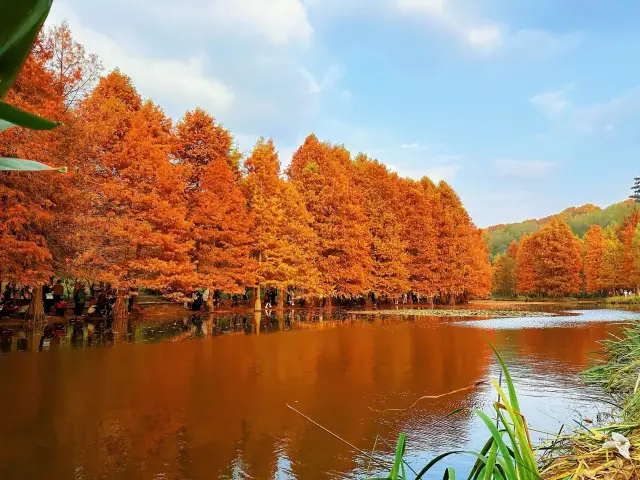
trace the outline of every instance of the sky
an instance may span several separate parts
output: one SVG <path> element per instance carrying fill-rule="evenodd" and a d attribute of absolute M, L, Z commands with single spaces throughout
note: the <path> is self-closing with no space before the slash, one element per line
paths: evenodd
<path fill-rule="evenodd" d="M 143 97 L 155 100 L 174 121 L 199 105 L 232 131 L 241 150 L 248 153 L 260 135 L 274 140 L 284 165 L 309 133 L 375 158 L 403 176 L 447 181 L 455 188 L 478 227 L 544 216 L 587 203 L 605 206 L 626 199 L 634 177 L 640 174 L 640 62 L 636 61 L 640 38 L 640 1 L 590 2 L 579 0 L 97 0 L 54 0 L 48 24 L 67 20 L 75 39 L 101 58 L 107 72 L 117 67 L 130 77 Z"/>

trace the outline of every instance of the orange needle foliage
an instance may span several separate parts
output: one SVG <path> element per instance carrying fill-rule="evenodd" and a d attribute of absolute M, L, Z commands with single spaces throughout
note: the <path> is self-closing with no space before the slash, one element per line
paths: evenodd
<path fill-rule="evenodd" d="M 584 256 L 584 269 L 586 288 L 587 293 L 592 294 L 601 293 L 606 287 L 603 277 L 605 244 L 601 226 L 597 225 L 592 225 L 585 235 Z"/>
<path fill-rule="evenodd" d="M 369 254 L 369 246 L 372 241 L 362 203 L 362 195 L 355 185 L 349 155 L 343 148 L 320 142 L 314 135 L 310 135 L 294 155 L 288 171 L 288 175 L 305 198 L 307 208 L 313 217 L 313 226 L 318 238 L 319 256 L 317 264 L 321 275 L 320 288 L 324 296 L 355 295 L 368 291 L 371 286 L 370 273 L 374 265 Z"/>
<path fill-rule="evenodd" d="M 250 229 L 253 257 L 257 262 L 256 272 L 258 286 L 275 287 L 282 290 L 295 286 L 300 292 L 317 293 L 319 276 L 315 263 L 317 255 L 317 236 L 312 226 L 313 220 L 305 206 L 304 200 L 292 184 L 284 181 L 280 176 L 280 163 L 273 142 L 260 139 L 256 144 L 251 155 L 245 161 L 246 176 L 244 183 L 249 209 L 253 212 L 253 222 Z"/>

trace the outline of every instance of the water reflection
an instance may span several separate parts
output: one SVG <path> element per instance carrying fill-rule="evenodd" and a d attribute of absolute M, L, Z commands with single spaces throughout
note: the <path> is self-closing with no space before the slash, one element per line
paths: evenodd
<path fill-rule="evenodd" d="M 371 449 L 377 434 L 392 443 L 400 430 L 408 433 L 408 460 L 418 468 L 440 451 L 481 445 L 486 434 L 468 413 L 444 419 L 446 414 L 458 407 L 486 408 L 495 398 L 488 385 L 435 400 L 425 400 L 409 411 L 380 413 L 373 411 L 407 406 L 422 395 L 435 395 L 467 386 L 498 373 L 486 338 L 504 352 L 522 395 L 522 405 L 530 423 L 543 430 L 556 428 L 556 420 L 567 419 L 574 410 L 589 412 L 598 405 L 590 398 L 596 394 L 580 384 L 576 374 L 589 363 L 589 356 L 612 327 L 603 322 L 508 330 L 465 325 L 465 320 L 432 317 L 355 319 L 341 310 L 327 313 L 301 311 L 281 313 L 273 312 L 230 315 L 190 316 L 162 323 L 129 322 L 117 339 L 107 326 L 75 324 L 36 333 L 18 329 L 0 333 L 0 348 L 13 352 L 0 358 L 5 388 L 0 396 L 0 410 L 7 413 L 0 427 L 0 479 L 35 478 L 209 479 L 214 478 L 363 478 L 367 462 L 343 444 L 284 407 L 287 402 L 364 450 Z M 461 468 L 472 461 L 461 457 L 451 461 Z M 40 350 L 46 354 L 16 354 L 16 350 Z M 389 453 L 392 448 L 378 442 L 378 450 Z"/>

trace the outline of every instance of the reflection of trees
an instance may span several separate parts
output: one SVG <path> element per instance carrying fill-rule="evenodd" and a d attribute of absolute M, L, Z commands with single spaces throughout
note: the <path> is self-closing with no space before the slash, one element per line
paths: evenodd
<path fill-rule="evenodd" d="M 426 400 L 410 411 L 379 414 L 368 409 L 405 407 L 422 395 L 435 395 L 461 388 L 486 377 L 492 358 L 485 335 L 502 350 L 510 346 L 527 355 L 547 355 L 569 372 L 582 368 L 597 339 L 605 338 L 605 325 L 581 329 L 526 330 L 505 332 L 456 327 L 454 322 L 434 318 L 355 320 L 334 320 L 327 314 L 297 312 L 291 319 L 254 314 L 204 318 L 207 332 L 240 332 L 203 341 L 167 342 L 151 346 L 122 344 L 110 349 L 93 349 L 23 355 L 12 354 L 0 359 L 9 385 L 21 385 L 0 395 L 0 410 L 20 413 L 5 418 L 0 446 L 0 478 L 72 478 L 76 468 L 89 479 L 118 474 L 147 478 L 162 472 L 169 478 L 231 478 L 241 471 L 255 478 L 273 478 L 279 459 L 290 459 L 288 466 L 297 478 L 339 477 L 359 466 L 349 448 L 284 407 L 288 402 L 364 450 L 371 447 L 377 433 L 393 442 L 399 430 L 408 432 L 410 450 L 436 451 L 467 440 L 470 418 L 461 415 L 443 420 L 443 416 L 458 406 L 476 406 L 479 394 L 468 391 L 438 400 Z M 134 336 L 148 340 L 154 335 L 140 326 L 134 326 Z M 243 334 L 254 329 L 257 320 L 261 336 Z M 34 446 L 38 446 L 38 462 L 33 462 Z M 191 327 L 177 334 L 195 335 Z"/>

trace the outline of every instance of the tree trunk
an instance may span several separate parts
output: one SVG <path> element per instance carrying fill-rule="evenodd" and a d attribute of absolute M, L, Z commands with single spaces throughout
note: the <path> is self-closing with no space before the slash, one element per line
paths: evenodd
<path fill-rule="evenodd" d="M 278 299 L 278 309 L 280 310 L 284 310 L 284 305 L 286 293 L 286 290 L 282 288 L 280 288 L 278 294 L 279 292 Z"/>
<path fill-rule="evenodd" d="M 206 304 L 206 307 L 209 312 L 213 312 L 213 298 L 215 294 L 215 290 L 212 286 L 210 289 L 209 287 L 209 293 Z"/>
<path fill-rule="evenodd" d="M 433 309 L 434 307 L 434 297 L 432 296 L 429 297 L 430 303 L 430 309 Z"/>
<path fill-rule="evenodd" d="M 30 302 L 25 318 L 27 320 L 32 321 L 35 323 L 45 323 L 45 316 L 43 306 L 43 288 L 40 284 L 35 290 L 34 294 Z"/>
<path fill-rule="evenodd" d="M 124 332 L 126 331 L 126 323 L 128 315 L 128 311 L 124 291 L 123 289 L 118 289 L 116 293 L 116 301 L 113 307 L 112 313 L 113 317 L 113 328 L 115 331 Z"/>
<path fill-rule="evenodd" d="M 254 311 L 258 312 L 262 310 L 261 299 L 261 289 L 259 286 L 255 288 L 255 292 L 256 296 L 254 304 Z"/>
<path fill-rule="evenodd" d="M 262 317 L 262 312 L 260 311 L 255 311 L 254 314 L 254 318 L 255 332 L 256 334 L 260 334 L 260 325 Z"/>

